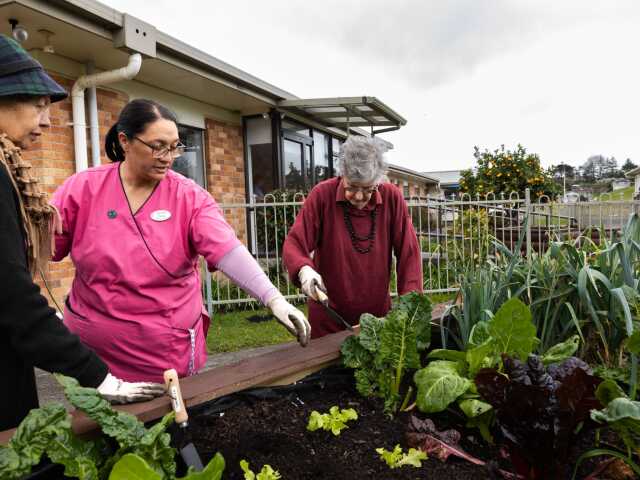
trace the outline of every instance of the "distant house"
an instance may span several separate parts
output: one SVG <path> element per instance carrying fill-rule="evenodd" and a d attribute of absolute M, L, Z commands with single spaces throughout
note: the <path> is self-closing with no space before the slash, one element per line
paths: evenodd
<path fill-rule="evenodd" d="M 439 197 L 441 196 L 438 179 L 426 174 L 415 171 L 398 165 L 390 164 L 387 175 L 390 183 L 394 184 L 403 191 L 404 198 L 414 198 Z"/>
<path fill-rule="evenodd" d="M 628 179 L 624 178 L 616 178 L 611 181 L 612 189 L 614 191 L 624 189 L 629 187 L 630 186 L 630 182 Z"/>
<path fill-rule="evenodd" d="M 456 194 L 460 190 L 461 170 L 447 170 L 445 171 L 439 171 L 421 172 L 425 175 L 438 180 L 440 185 L 440 189 L 445 197 L 449 197 L 454 194 Z"/>
<path fill-rule="evenodd" d="M 636 199 L 640 196 L 640 167 L 636 167 L 626 172 L 625 176 L 629 179 L 634 181 L 634 193 L 633 198 Z"/>

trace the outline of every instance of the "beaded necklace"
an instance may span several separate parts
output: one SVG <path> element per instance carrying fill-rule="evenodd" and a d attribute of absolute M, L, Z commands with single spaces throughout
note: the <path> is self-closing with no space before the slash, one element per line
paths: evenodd
<path fill-rule="evenodd" d="M 348 205 L 345 203 L 340 203 L 343 211 L 343 215 L 346 227 L 350 235 L 351 241 L 354 248 L 358 253 L 363 254 L 370 252 L 374 242 L 376 230 L 376 220 L 378 205 L 370 212 L 371 224 L 369 234 L 365 236 L 358 236 L 356 233 L 352 223 L 351 216 Z M 358 242 L 363 242 L 368 241 L 367 247 L 363 248 L 358 245 Z"/>

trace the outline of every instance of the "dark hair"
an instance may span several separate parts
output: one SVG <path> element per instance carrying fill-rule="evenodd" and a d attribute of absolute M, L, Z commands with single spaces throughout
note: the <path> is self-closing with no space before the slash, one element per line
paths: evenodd
<path fill-rule="evenodd" d="M 116 162 L 125 160 L 125 155 L 118 138 L 118 134 L 122 132 L 130 139 L 144 131 L 149 124 L 161 118 L 172 121 L 177 124 L 177 119 L 174 113 L 167 108 L 157 102 L 147 99 L 136 99 L 129 102 L 120 113 L 118 121 L 111 127 L 107 134 L 105 141 L 105 150 L 108 157 L 112 162 Z"/>

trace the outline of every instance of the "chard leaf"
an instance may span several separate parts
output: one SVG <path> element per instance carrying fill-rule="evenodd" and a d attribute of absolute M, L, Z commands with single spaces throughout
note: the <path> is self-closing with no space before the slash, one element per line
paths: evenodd
<path fill-rule="evenodd" d="M 176 470 L 175 458 L 176 450 L 170 446 L 171 436 L 166 432 L 166 428 L 174 422 L 175 416 L 174 412 L 170 412 L 163 417 L 161 421 L 157 423 L 148 429 L 133 452 L 139 455 L 147 461 L 149 465 L 157 471 L 163 472 L 171 477 L 175 476 Z"/>
<path fill-rule="evenodd" d="M 109 456 L 111 452 L 105 442 L 101 439 L 94 441 L 86 441 L 78 439 L 70 430 L 62 432 L 56 439 L 56 441 L 50 443 L 47 449 L 47 454 L 53 463 L 64 465 L 65 469 L 63 474 L 67 477 L 76 477 L 85 480 L 95 480 L 99 479 L 98 468 L 104 461 L 104 458 Z"/>
<path fill-rule="evenodd" d="M 382 362 L 388 363 L 392 369 L 404 368 L 415 369 L 420 368 L 420 360 L 417 348 L 416 331 L 415 329 L 416 323 L 415 317 L 410 317 L 406 311 L 392 311 L 388 315 L 381 331 L 378 356 Z"/>
<path fill-rule="evenodd" d="M 355 336 L 350 336 L 344 340 L 341 346 L 341 351 L 343 363 L 346 367 L 355 369 L 362 368 L 367 368 L 373 361 L 373 354 L 364 348 L 360 342 L 359 337 Z"/>
<path fill-rule="evenodd" d="M 39 463 L 43 454 L 56 437 L 64 432 L 70 432 L 71 426 L 70 418 L 64 406 L 59 403 L 51 403 L 40 408 L 31 410 L 19 426 L 6 447 L 0 447 L 0 478 L 5 479 L 21 478 L 29 473 L 33 467 Z"/>
<path fill-rule="evenodd" d="M 442 349 L 435 349 L 431 350 L 427 356 L 428 359 L 433 359 L 448 360 L 458 362 L 462 362 L 466 360 L 466 353 L 458 350 Z"/>
<path fill-rule="evenodd" d="M 177 480 L 221 480 L 225 469 L 225 461 L 222 455 L 218 451 L 201 472 L 190 472 L 184 477 L 177 478 Z"/>
<path fill-rule="evenodd" d="M 489 328 L 489 324 L 486 320 L 481 320 L 474 325 L 471 330 L 468 343 L 472 346 L 478 346 L 483 343 L 490 338 Z"/>
<path fill-rule="evenodd" d="M 130 453 L 123 456 L 114 466 L 107 480 L 162 480 L 163 477 L 156 472 L 146 463 L 144 459 L 137 455 Z"/>
<path fill-rule="evenodd" d="M 579 348 L 580 339 L 579 335 L 574 335 L 568 339 L 549 348 L 542 356 L 542 361 L 545 366 L 554 363 L 561 362 L 574 355 L 574 354 Z"/>
<path fill-rule="evenodd" d="M 593 410 L 591 413 L 591 418 L 595 421 L 601 423 L 614 423 L 622 420 L 631 421 L 637 425 L 640 420 L 640 402 L 631 400 L 625 397 L 620 397 L 612 399 L 603 410 Z"/>
<path fill-rule="evenodd" d="M 419 409 L 426 413 L 431 413 L 443 411 L 450 404 L 467 391 L 471 384 L 470 380 L 461 376 L 459 371 L 460 367 L 458 363 L 444 360 L 432 361 L 427 367 L 417 371 L 414 376 L 414 381 L 418 389 L 416 401 Z"/>
<path fill-rule="evenodd" d="M 618 385 L 615 381 L 609 379 L 602 381 L 596 390 L 595 396 L 601 404 L 606 407 L 611 401 L 617 398 L 626 398 L 626 394 Z"/>
<path fill-rule="evenodd" d="M 64 388 L 66 397 L 74 407 L 83 411 L 93 420 L 101 425 L 103 433 L 117 440 L 121 448 L 135 448 L 147 431 L 144 426 L 134 415 L 114 410 L 109 403 L 100 396 L 96 389 L 81 387 L 76 379 L 57 374 L 55 374 L 56 379 Z"/>
<path fill-rule="evenodd" d="M 407 312 L 409 318 L 414 318 L 416 325 L 417 349 L 420 351 L 425 350 L 430 345 L 431 337 L 431 321 L 432 305 L 428 296 L 415 292 L 411 292 L 398 297 L 394 301 L 393 309 L 403 310 Z"/>
<path fill-rule="evenodd" d="M 369 397 L 373 396 L 377 394 L 377 371 L 364 368 L 354 370 L 354 375 L 356 386 L 357 391 L 364 397 Z"/>
<path fill-rule="evenodd" d="M 467 399 L 459 401 L 458 405 L 468 418 L 473 418 L 481 415 L 492 410 L 493 407 L 489 404 L 483 401 L 475 399 Z"/>
<path fill-rule="evenodd" d="M 382 329 L 384 323 L 384 319 L 379 318 L 367 313 L 360 316 L 360 332 L 357 338 L 360 345 L 370 352 L 375 353 L 378 351 L 380 344 L 380 332 Z"/>
<path fill-rule="evenodd" d="M 497 353 L 505 353 L 511 356 L 515 355 L 522 360 L 525 360 L 532 351 L 537 342 L 536 333 L 536 328 L 531 319 L 531 313 L 529 309 L 523 302 L 516 298 L 512 298 L 501 306 L 494 316 L 489 322 L 488 330 L 495 343 Z"/>
<path fill-rule="evenodd" d="M 492 338 L 487 338 L 483 343 L 475 347 L 471 348 L 465 353 L 466 361 L 468 364 L 468 374 L 470 378 L 474 378 L 477 373 L 480 369 L 493 366 L 494 361 L 492 356 L 494 351 L 495 345 Z"/>

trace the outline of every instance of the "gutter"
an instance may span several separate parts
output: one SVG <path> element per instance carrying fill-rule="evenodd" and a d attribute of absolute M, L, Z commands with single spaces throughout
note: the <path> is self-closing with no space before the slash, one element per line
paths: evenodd
<path fill-rule="evenodd" d="M 134 78 L 139 72 L 142 64 L 142 56 L 137 53 L 130 56 L 127 66 L 117 69 L 89 75 L 85 75 L 77 79 L 73 86 L 71 95 L 72 99 L 75 164 L 77 173 L 88 168 L 84 94 L 85 89 Z M 99 137 L 94 133 L 92 137 L 92 144 L 93 166 L 98 166 L 100 162 L 100 153 Z M 95 98 L 92 94 L 91 99 L 90 110 L 97 113 L 97 103 Z M 97 133 L 97 115 L 92 114 L 92 131 Z"/>

